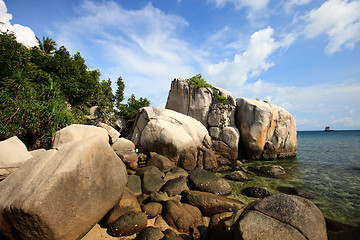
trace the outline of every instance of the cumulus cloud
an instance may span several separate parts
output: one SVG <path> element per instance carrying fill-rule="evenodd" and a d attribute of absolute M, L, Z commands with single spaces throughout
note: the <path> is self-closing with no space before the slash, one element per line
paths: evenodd
<path fill-rule="evenodd" d="M 280 47 L 288 47 L 293 42 L 295 38 L 289 35 L 280 41 L 275 41 L 274 36 L 274 28 L 268 27 L 252 34 L 248 47 L 243 53 L 235 54 L 232 60 L 227 59 L 218 63 L 209 65 L 207 71 L 207 75 L 211 80 L 213 82 L 225 88 L 239 88 L 249 79 L 258 76 L 263 72 L 267 70 L 275 64 L 269 60 L 270 55 Z"/>
<path fill-rule="evenodd" d="M 178 16 L 165 13 L 154 7 L 151 3 L 138 10 L 127 10 L 115 2 L 107 2 L 97 3 L 90 1 L 85 1 L 79 10 L 81 16 L 59 25 L 58 41 L 71 49 L 75 49 L 85 55 L 89 54 L 90 57 L 84 56 L 91 66 L 91 56 L 98 54 L 105 60 L 99 68 L 104 76 L 114 79 L 121 75 L 126 83 L 125 93 L 135 93 L 137 97 L 144 96 L 159 102 L 159 98 L 165 98 L 170 86 L 170 81 L 176 77 L 185 77 L 194 75 L 203 53 L 199 50 L 192 48 L 178 36 L 182 29 L 188 25 L 186 20 Z M 81 46 L 94 44 L 95 48 L 91 49 L 93 53 L 88 53 Z"/>
<path fill-rule="evenodd" d="M 304 33 L 307 38 L 314 38 L 322 34 L 326 34 L 329 38 L 329 42 L 325 50 L 329 55 L 342 50 L 342 48 L 352 49 L 359 40 L 360 42 L 360 1 L 356 0 L 355 1 L 339 0 L 328 0 L 317 9 L 315 9 L 308 13 L 305 17 L 307 24 Z"/>
<path fill-rule="evenodd" d="M 37 45 L 37 41 L 34 33 L 29 27 L 23 26 L 19 24 L 12 24 L 9 22 L 13 19 L 11 14 L 7 12 L 7 8 L 3 0 L 0 0 L 0 31 L 3 32 L 9 31 L 15 34 L 17 41 L 29 47 L 31 47 Z"/>
<path fill-rule="evenodd" d="M 258 98 L 285 108 L 294 116 L 299 130 L 322 129 L 326 125 L 330 125 L 337 128 L 360 129 L 360 111 L 356 111 L 358 108 L 358 102 L 360 102 L 360 82 L 353 80 L 339 81 L 300 87 L 298 86 L 285 86 L 267 82 L 262 80 L 259 80 L 253 83 L 247 83 L 243 85 L 236 96 L 246 96 L 253 99 Z"/>

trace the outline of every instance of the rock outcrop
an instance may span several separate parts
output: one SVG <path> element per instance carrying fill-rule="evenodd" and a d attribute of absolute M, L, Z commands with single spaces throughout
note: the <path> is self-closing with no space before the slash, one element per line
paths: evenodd
<path fill-rule="evenodd" d="M 289 112 L 282 108 L 272 104 L 246 98 L 237 98 L 236 125 L 240 132 L 240 144 L 242 149 L 248 158 L 253 159 L 272 159 L 292 157 L 296 155 L 297 147 L 297 136 L 295 120 L 294 119 Z"/>
<path fill-rule="evenodd" d="M 235 100 L 231 94 L 231 93 L 223 89 L 215 87 L 211 90 L 208 88 L 200 87 L 190 84 L 189 79 L 176 78 L 172 82 L 166 105 L 166 109 L 170 109 L 194 118 L 201 122 L 208 130 L 213 142 L 213 146 L 218 153 L 223 156 L 233 160 L 237 159 L 238 155 L 239 132 L 235 126 Z M 228 100 L 229 104 L 221 103 L 213 100 L 211 91 L 215 91 L 220 96 Z"/>
<path fill-rule="evenodd" d="M 142 109 L 141 109 L 135 121 L 131 137 L 136 146 L 141 146 L 145 152 L 156 152 L 167 157 L 171 160 L 178 166 L 180 166 L 187 170 L 191 170 L 198 166 L 200 166 L 206 169 L 213 169 L 217 167 L 217 164 L 214 153 L 212 149 L 211 139 L 205 127 L 200 122 L 195 119 L 180 113 L 171 110 L 152 107 L 147 107 Z"/>
<path fill-rule="evenodd" d="M 29 159 L 33 157 L 28 151 L 26 147 L 21 141 L 18 137 L 15 136 L 0 142 L 0 180 L 1 180 L 9 175 L 28 160 Z"/>
<path fill-rule="evenodd" d="M 198 87 L 190 83 L 190 79 L 185 79 L 177 78 L 172 81 L 171 87 L 167 101 L 166 108 L 179 112 L 192 117 L 200 121 L 208 130 L 213 142 L 213 146 L 217 153 L 224 157 L 231 160 L 235 160 L 239 157 L 246 157 L 252 159 L 272 159 L 292 157 L 296 155 L 297 148 L 296 129 L 295 121 L 289 112 L 282 108 L 275 105 L 260 101 L 243 98 L 239 98 L 235 101 L 230 92 L 220 88 L 212 87 L 212 89 L 204 87 Z M 218 95 L 228 100 L 227 104 L 214 100 L 213 95 L 214 90 Z"/>
<path fill-rule="evenodd" d="M 319 209 L 311 202 L 303 198 L 295 196 L 291 196 L 282 193 L 262 199 L 264 200 L 254 202 L 243 212 L 235 226 L 235 235 L 234 239 L 238 240 L 267 239 L 299 239 L 318 240 L 327 239 L 325 220 Z"/>
<path fill-rule="evenodd" d="M 108 143 L 109 139 L 108 131 L 104 128 L 87 125 L 76 124 L 72 124 L 72 125 L 66 127 L 56 132 L 53 137 L 52 142 L 52 148 L 58 148 L 67 143 L 79 141 L 88 138 L 92 136 L 99 136 L 97 137 L 104 139 Z"/>
<path fill-rule="evenodd" d="M 171 82 L 171 87 L 165 108 L 190 116 L 196 119 L 202 123 L 206 127 L 208 127 L 208 115 L 212 102 L 212 96 L 206 88 L 200 88 L 189 84 L 189 79 L 176 78 Z"/>
<path fill-rule="evenodd" d="M 94 226 L 121 198 L 127 181 L 127 176 L 125 166 L 106 141 L 102 137 L 95 136 L 82 140 L 62 145 L 60 149 L 52 149 L 27 161 L 18 169 L 0 183 L 0 234 L 10 239 L 78 239 Z"/>

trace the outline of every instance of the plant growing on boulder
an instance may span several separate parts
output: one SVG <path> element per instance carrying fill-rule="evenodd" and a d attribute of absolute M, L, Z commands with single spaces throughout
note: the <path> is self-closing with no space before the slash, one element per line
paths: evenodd
<path fill-rule="evenodd" d="M 219 95 L 216 89 L 203 78 L 201 74 L 198 74 L 190 78 L 189 83 L 191 85 L 193 85 L 200 88 L 203 87 L 207 89 L 207 92 L 211 94 L 213 102 L 217 103 L 221 103 L 226 105 L 230 105 L 231 101 L 232 100 L 228 97 L 224 97 Z"/>

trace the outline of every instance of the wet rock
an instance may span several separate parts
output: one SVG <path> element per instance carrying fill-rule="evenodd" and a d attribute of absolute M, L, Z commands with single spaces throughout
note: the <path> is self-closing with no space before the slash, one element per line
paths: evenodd
<path fill-rule="evenodd" d="M 189 188 L 187 184 L 187 179 L 183 177 L 178 177 L 180 178 L 173 179 L 166 182 L 163 186 L 161 190 L 164 192 L 165 192 L 170 196 L 178 195 L 182 193 L 181 192 L 185 190 L 189 190 Z"/>
<path fill-rule="evenodd" d="M 189 176 L 189 179 L 191 182 L 198 190 L 213 193 L 217 195 L 229 195 L 232 191 L 231 187 L 227 181 L 217 176 L 213 173 L 207 171 L 203 169 L 197 168 L 193 170 Z"/>
<path fill-rule="evenodd" d="M 252 170 L 256 172 L 269 177 L 275 177 L 285 175 L 286 173 L 283 167 L 278 165 L 273 165 L 268 164 L 264 165 L 258 166 L 252 168 Z"/>
<path fill-rule="evenodd" d="M 320 240 L 327 239 L 326 227 L 324 218 L 320 210 L 311 202 L 303 198 L 296 196 L 292 196 L 280 193 L 252 203 L 243 213 L 236 224 L 234 225 L 235 231 L 234 239 L 237 240 L 241 239 L 245 240 L 260 239 L 297 239 Z"/>
<path fill-rule="evenodd" d="M 166 181 L 177 178 L 182 177 L 183 177 L 187 178 L 189 174 L 184 169 L 177 167 L 175 167 L 171 169 L 170 172 L 167 172 L 164 178 L 165 182 Z"/>
<path fill-rule="evenodd" d="M 149 226 L 151 227 L 147 227 L 141 230 L 135 239 L 138 240 L 159 240 L 163 238 L 164 236 L 164 235 L 161 231 L 161 230 L 155 227 Z"/>
<path fill-rule="evenodd" d="M 115 237 L 124 236 L 129 236 L 135 233 L 139 232 L 147 226 L 147 216 L 145 213 L 141 212 L 130 212 L 126 214 L 121 216 L 120 218 L 115 221 L 109 229 L 109 233 L 110 235 Z"/>
<path fill-rule="evenodd" d="M 272 194 L 267 188 L 257 187 L 246 187 L 248 188 L 244 189 L 242 193 L 249 197 L 259 198 L 263 198 L 272 195 Z"/>
<path fill-rule="evenodd" d="M 226 178 L 234 181 L 248 181 L 252 180 L 248 175 L 248 174 L 240 170 L 236 171 L 230 173 L 226 175 Z"/>
<path fill-rule="evenodd" d="M 148 218 L 150 219 L 156 217 L 161 214 L 162 210 L 162 205 L 160 203 L 156 202 L 150 202 L 142 206 L 142 211 L 147 214 Z"/>
<path fill-rule="evenodd" d="M 214 194 L 205 192 L 195 191 L 188 190 L 183 192 L 182 194 L 184 202 L 190 204 L 199 208 L 204 216 L 211 216 L 218 213 L 229 212 L 236 211 L 243 208 L 244 206 L 240 201 L 223 196 L 219 196 Z"/>

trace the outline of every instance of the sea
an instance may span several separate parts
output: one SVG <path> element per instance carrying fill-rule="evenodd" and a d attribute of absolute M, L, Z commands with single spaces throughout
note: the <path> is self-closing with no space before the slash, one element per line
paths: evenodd
<path fill-rule="evenodd" d="M 336 131 L 332 132 L 316 131 L 298 131 L 298 149 L 296 158 L 263 162 L 264 161 L 256 161 L 245 163 L 245 167 L 248 167 L 265 164 L 274 164 L 281 165 L 287 173 L 284 177 L 278 178 L 272 178 L 259 176 L 255 176 L 252 181 L 246 183 L 230 182 L 233 188 L 233 196 L 247 203 L 255 200 L 247 197 L 241 194 L 242 190 L 248 186 L 256 186 L 265 187 L 274 193 L 291 190 L 313 202 L 322 212 L 325 217 L 343 223 L 354 226 L 360 226 L 360 130 L 352 130 L 350 131 Z"/>

